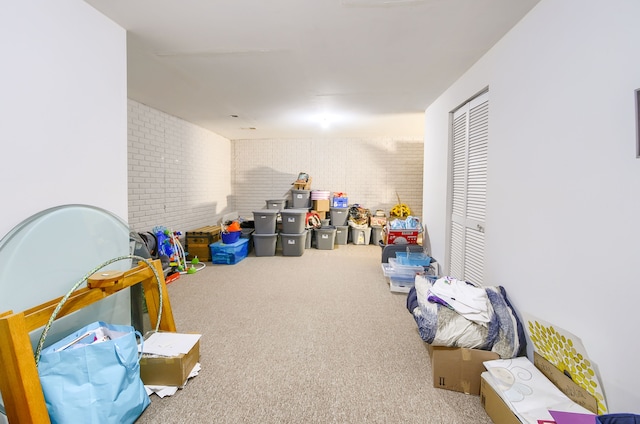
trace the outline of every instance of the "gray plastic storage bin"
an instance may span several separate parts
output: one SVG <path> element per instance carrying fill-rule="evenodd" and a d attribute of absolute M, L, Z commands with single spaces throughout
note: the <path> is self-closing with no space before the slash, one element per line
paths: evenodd
<path fill-rule="evenodd" d="M 280 233 L 281 242 L 282 246 L 282 256 L 300 256 L 304 253 L 305 247 L 305 239 L 307 236 L 307 232 L 303 232 L 299 234 L 290 234 Z"/>
<path fill-rule="evenodd" d="M 371 230 L 371 226 L 364 229 L 356 228 L 351 226 L 351 239 L 353 244 L 358 245 L 368 245 L 370 242 Z"/>
<path fill-rule="evenodd" d="M 381 226 L 371 226 L 371 236 L 370 240 L 371 244 L 377 245 L 381 244 L 380 243 L 383 239 L 383 227 Z"/>
<path fill-rule="evenodd" d="M 292 205 L 291 203 L 292 208 L 311 208 L 310 190 L 303 190 L 291 189 L 292 201 Z"/>
<path fill-rule="evenodd" d="M 255 211 L 253 212 L 254 218 L 254 224 L 255 230 L 254 234 L 272 234 L 276 233 L 276 224 L 277 216 L 280 210 L 268 209 L 262 209 L 264 210 Z"/>
<path fill-rule="evenodd" d="M 255 256 L 274 256 L 276 251 L 277 234 L 254 234 L 252 236 L 255 254 Z"/>
<path fill-rule="evenodd" d="M 308 249 L 312 248 L 312 242 L 314 233 L 312 228 L 308 229 L 307 228 L 306 233 L 305 248 Z"/>
<path fill-rule="evenodd" d="M 269 209 L 275 209 L 280 210 L 285 209 L 286 205 L 286 199 L 274 199 L 272 200 L 266 200 L 266 208 Z"/>
<path fill-rule="evenodd" d="M 342 226 L 347 225 L 348 214 L 349 210 L 348 208 L 337 208 L 331 207 L 330 210 L 331 225 L 336 226 Z"/>
<path fill-rule="evenodd" d="M 314 234 L 316 242 L 316 248 L 320 250 L 333 250 L 335 241 L 336 231 L 336 227 L 322 227 L 324 228 L 315 229 Z"/>
<path fill-rule="evenodd" d="M 280 211 L 281 218 L 282 224 L 282 228 L 281 232 L 288 234 L 297 234 L 301 233 L 305 231 L 307 209 L 285 209 Z"/>
<path fill-rule="evenodd" d="M 349 227 L 347 226 L 336 226 L 336 231 L 335 244 L 340 245 L 345 245 L 348 243 Z"/>

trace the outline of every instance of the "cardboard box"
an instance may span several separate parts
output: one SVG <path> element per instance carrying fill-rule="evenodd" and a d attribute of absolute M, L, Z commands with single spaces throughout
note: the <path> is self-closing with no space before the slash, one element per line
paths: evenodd
<path fill-rule="evenodd" d="M 387 221 L 387 217 L 385 216 L 377 216 L 375 215 L 370 217 L 370 226 L 379 226 L 383 227 L 386 225 Z"/>
<path fill-rule="evenodd" d="M 561 391 L 573 401 L 597 415 L 597 402 L 595 397 L 594 397 L 564 374 L 552 364 L 536 352 L 534 352 L 534 365 Z M 481 375 L 481 387 L 480 398 L 482 406 L 495 424 L 520 424 L 520 421 L 510 408 L 485 378 Z"/>
<path fill-rule="evenodd" d="M 314 200 L 312 201 L 313 205 L 313 210 L 321 212 L 325 212 L 330 211 L 330 200 L 328 199 L 325 199 L 321 200 Z"/>
<path fill-rule="evenodd" d="M 186 382 L 190 373 L 198 362 L 200 357 L 199 346 L 199 339 L 187 353 L 168 357 L 143 355 L 140 361 L 140 372 L 142 381 L 146 385 L 179 386 L 183 386 Z"/>
<path fill-rule="evenodd" d="M 520 421 L 498 394 L 491 386 L 483 376 L 481 376 L 480 400 L 483 407 L 489 416 L 495 424 L 521 424 Z"/>
<path fill-rule="evenodd" d="M 331 207 L 338 208 L 347 208 L 348 206 L 348 198 L 346 197 L 333 197 L 331 200 Z"/>
<path fill-rule="evenodd" d="M 534 351 L 534 365 L 562 392 L 568 397 L 575 402 L 586 409 L 596 414 L 598 413 L 598 407 L 596 398 L 583 388 L 577 384 L 570 378 L 539 354 Z"/>
<path fill-rule="evenodd" d="M 466 348 L 431 346 L 429 344 L 428 348 L 431 361 L 434 387 L 476 395 L 480 395 L 480 387 L 481 375 L 485 370 L 483 362 L 500 358 L 496 352 Z"/>

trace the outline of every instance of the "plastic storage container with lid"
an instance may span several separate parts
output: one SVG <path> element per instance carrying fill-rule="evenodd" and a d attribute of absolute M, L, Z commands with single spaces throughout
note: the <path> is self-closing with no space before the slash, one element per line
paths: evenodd
<path fill-rule="evenodd" d="M 247 256 L 248 252 L 249 238 L 241 238 L 234 243 L 226 244 L 221 241 L 213 243 L 210 246 L 212 262 L 214 264 L 235 264 L 239 262 Z"/>
<path fill-rule="evenodd" d="M 330 213 L 331 225 L 336 226 L 342 226 L 347 225 L 347 222 L 349 214 L 349 209 L 345 208 L 340 208 L 330 207 Z"/>
<path fill-rule="evenodd" d="M 255 256 L 274 256 L 276 251 L 277 233 L 272 234 L 253 234 L 252 238 L 253 240 L 254 250 Z"/>
<path fill-rule="evenodd" d="M 254 225 L 255 229 L 254 234 L 272 234 L 276 233 L 276 227 L 277 217 L 280 210 L 272 209 L 264 209 L 253 212 L 254 218 Z"/>
<path fill-rule="evenodd" d="M 336 230 L 335 243 L 337 245 L 344 245 L 348 244 L 349 228 L 349 227 L 345 225 L 346 226 L 336 226 Z"/>
<path fill-rule="evenodd" d="M 284 209 L 280 211 L 282 223 L 282 233 L 291 234 L 299 234 L 305 231 L 306 220 L 306 216 L 308 212 L 308 209 Z"/>
<path fill-rule="evenodd" d="M 305 190 L 291 189 L 292 202 L 291 204 L 292 208 L 311 208 L 310 190 Z"/>
<path fill-rule="evenodd" d="M 316 243 L 316 248 L 320 250 L 333 250 L 335 241 L 336 231 L 336 227 L 322 227 L 314 230 Z"/>
<path fill-rule="evenodd" d="M 304 253 L 307 234 L 306 231 L 298 234 L 292 234 L 280 233 L 280 236 L 282 248 L 282 256 L 300 256 Z"/>
<path fill-rule="evenodd" d="M 280 210 L 285 208 L 286 206 L 287 199 L 273 199 L 271 200 L 266 200 L 266 208 L 269 209 L 275 209 Z"/>

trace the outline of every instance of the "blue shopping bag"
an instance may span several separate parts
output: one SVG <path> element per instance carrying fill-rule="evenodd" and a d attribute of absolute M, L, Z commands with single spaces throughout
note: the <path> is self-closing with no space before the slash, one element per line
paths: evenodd
<path fill-rule="evenodd" d="M 94 322 L 46 348 L 41 351 L 38 366 L 38 370 L 45 400 L 52 423 L 133 423 L 151 402 L 140 377 L 140 370 L 137 337 L 142 341 L 141 335 L 130 326 L 109 324 L 102 322 Z"/>

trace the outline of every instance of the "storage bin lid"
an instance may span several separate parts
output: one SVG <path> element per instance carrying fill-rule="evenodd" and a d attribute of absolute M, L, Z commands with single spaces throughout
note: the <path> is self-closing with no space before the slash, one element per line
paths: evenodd
<path fill-rule="evenodd" d="M 333 226 L 325 226 L 323 227 L 314 229 L 314 231 L 319 232 L 335 232 L 336 230 L 337 229 Z"/>
<path fill-rule="evenodd" d="M 273 214 L 271 215 L 276 215 L 281 211 L 278 209 L 261 209 L 263 210 L 253 211 L 254 216 L 255 215 L 266 215 Z"/>
<path fill-rule="evenodd" d="M 308 213 L 308 209 L 292 208 L 290 209 L 284 209 L 280 210 L 281 215 L 290 214 L 294 214 L 305 215 Z"/>

